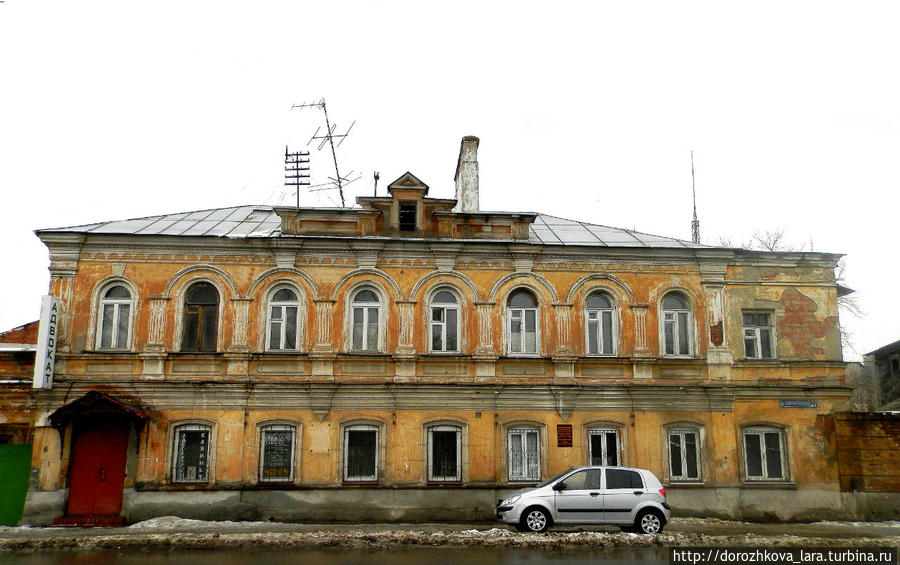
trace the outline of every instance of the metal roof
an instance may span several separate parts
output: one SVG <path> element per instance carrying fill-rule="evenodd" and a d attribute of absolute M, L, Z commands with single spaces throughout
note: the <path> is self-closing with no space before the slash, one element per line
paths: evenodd
<path fill-rule="evenodd" d="M 230 238 L 258 238 L 279 237 L 281 233 L 281 220 L 272 206 L 260 205 L 249 205 L 179 213 L 42 230 L 37 231 L 101 234 L 187 236 L 223 237 Z M 708 246 L 668 237 L 652 235 L 620 228 L 598 225 L 538 213 L 535 220 L 530 226 L 529 243 L 546 245 L 663 248 L 707 248 Z"/>

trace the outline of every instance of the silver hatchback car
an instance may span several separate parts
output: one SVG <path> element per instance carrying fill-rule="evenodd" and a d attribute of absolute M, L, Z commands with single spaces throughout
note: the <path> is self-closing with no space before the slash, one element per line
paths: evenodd
<path fill-rule="evenodd" d="M 496 514 L 498 520 L 515 526 L 521 531 L 542 532 L 554 524 L 600 524 L 619 525 L 626 531 L 651 534 L 661 532 L 671 515 L 664 488 L 658 478 L 650 470 L 624 467 L 592 467 L 574 468 L 547 480 L 534 487 L 523 489 L 498 502 Z"/>

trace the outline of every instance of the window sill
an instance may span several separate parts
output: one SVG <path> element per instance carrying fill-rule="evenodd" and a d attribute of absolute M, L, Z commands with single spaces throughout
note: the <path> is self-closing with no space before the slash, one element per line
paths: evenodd
<path fill-rule="evenodd" d="M 741 488 L 770 488 L 788 490 L 797 490 L 797 484 L 791 481 L 784 481 L 774 480 L 770 481 L 764 480 L 750 480 L 744 479 L 741 483 Z"/>
<path fill-rule="evenodd" d="M 664 488 L 702 488 L 707 487 L 705 483 L 701 481 L 669 481 L 668 483 L 664 483 Z"/>

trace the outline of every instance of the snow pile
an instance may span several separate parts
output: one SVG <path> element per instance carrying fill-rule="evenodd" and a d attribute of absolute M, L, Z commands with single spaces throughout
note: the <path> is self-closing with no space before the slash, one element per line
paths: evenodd
<path fill-rule="evenodd" d="M 816 526 L 843 527 L 849 526 L 852 527 L 875 527 L 900 528 L 900 521 L 887 521 L 877 522 L 855 521 L 851 522 L 847 521 L 820 521 L 811 523 L 811 525 Z"/>
<path fill-rule="evenodd" d="M 266 527 L 270 527 L 273 523 L 257 521 L 256 522 L 244 521 L 209 521 L 183 518 L 175 516 L 162 516 L 133 524 L 128 528 L 135 529 L 149 529 L 163 531 L 179 530 L 180 531 L 216 529 L 244 529 Z"/>
<path fill-rule="evenodd" d="M 464 530 L 458 533 L 469 535 L 480 536 L 506 536 L 513 535 L 512 531 L 506 529 L 496 528 L 492 528 L 487 530 L 480 530 L 474 529 Z"/>

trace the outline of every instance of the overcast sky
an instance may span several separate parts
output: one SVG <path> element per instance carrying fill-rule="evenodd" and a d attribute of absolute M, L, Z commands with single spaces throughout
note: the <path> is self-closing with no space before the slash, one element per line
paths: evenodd
<path fill-rule="evenodd" d="M 372 193 L 372 171 L 381 172 L 380 188 L 409 170 L 431 187 L 430 196 L 453 198 L 453 177 L 461 136 L 478 135 L 482 209 L 538 212 L 690 240 L 691 200 L 690 150 L 694 151 L 702 242 L 715 245 L 723 236 L 741 244 L 757 230 L 785 228 L 788 240 L 847 255 L 846 284 L 855 289 L 866 315 L 862 320 L 841 316 L 861 354 L 900 338 L 896 290 L 900 274 L 897 248 L 897 195 L 900 183 L 900 2 L 469 2 L 81 1 L 7 0 L 0 4 L 0 183 L 4 201 L 0 235 L 7 255 L 0 299 L 0 328 L 6 329 L 37 319 L 40 297 L 48 291 L 47 251 L 31 230 L 234 205 L 290 203 L 294 197 L 282 187 L 284 146 L 302 150 L 323 118 L 316 110 L 291 110 L 292 104 L 324 98 L 339 132 L 357 121 L 338 154 L 342 171 L 360 179 L 348 186 L 348 202 Z M 312 147 L 312 167 L 318 180 L 333 174 L 331 156 Z M 304 194 L 303 205 L 334 205 L 336 193 Z"/>

